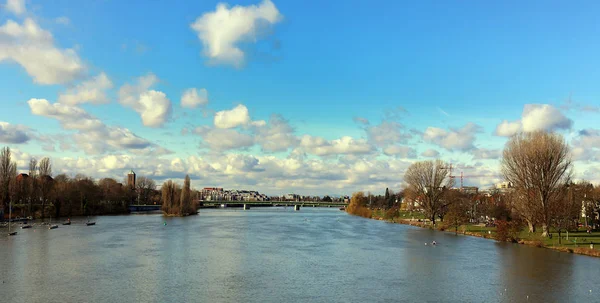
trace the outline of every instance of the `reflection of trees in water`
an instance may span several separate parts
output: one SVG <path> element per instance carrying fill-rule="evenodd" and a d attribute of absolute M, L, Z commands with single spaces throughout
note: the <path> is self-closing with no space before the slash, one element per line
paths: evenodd
<path fill-rule="evenodd" d="M 573 256 L 567 254 L 531 247 L 521 246 L 517 244 L 501 243 L 497 243 L 497 250 L 501 264 L 499 273 L 502 283 L 499 287 L 498 291 L 504 293 L 506 288 L 506 296 L 512 300 L 519 300 L 529 295 L 530 299 L 539 302 L 569 302 L 569 292 L 573 290 Z M 556 295 L 565 296 L 561 298 Z"/>

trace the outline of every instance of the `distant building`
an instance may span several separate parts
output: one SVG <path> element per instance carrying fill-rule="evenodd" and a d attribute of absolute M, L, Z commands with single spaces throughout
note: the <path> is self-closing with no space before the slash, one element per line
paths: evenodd
<path fill-rule="evenodd" d="M 513 184 L 511 182 L 505 181 L 506 182 L 502 182 L 495 185 L 496 189 L 508 189 L 513 187 Z"/>
<path fill-rule="evenodd" d="M 135 188 L 136 184 L 136 175 L 134 171 L 132 169 L 127 176 L 128 176 L 127 181 L 127 185 L 131 188 Z"/>
<path fill-rule="evenodd" d="M 462 192 L 466 194 L 477 194 L 479 190 L 478 187 L 470 186 L 465 186 L 461 188 Z"/>

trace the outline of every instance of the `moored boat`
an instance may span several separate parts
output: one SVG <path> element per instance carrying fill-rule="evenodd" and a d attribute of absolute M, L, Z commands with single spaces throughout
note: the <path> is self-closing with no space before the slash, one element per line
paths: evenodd
<path fill-rule="evenodd" d="M 32 225 L 27 224 L 27 225 L 22 226 L 21 229 L 27 229 L 32 228 Z"/>
<path fill-rule="evenodd" d="M 49 229 L 54 229 L 58 228 L 58 225 L 54 224 L 55 225 L 51 225 L 50 224 Z"/>
<path fill-rule="evenodd" d="M 94 222 L 87 222 L 86 224 L 87 226 L 91 226 L 97 224 Z"/>

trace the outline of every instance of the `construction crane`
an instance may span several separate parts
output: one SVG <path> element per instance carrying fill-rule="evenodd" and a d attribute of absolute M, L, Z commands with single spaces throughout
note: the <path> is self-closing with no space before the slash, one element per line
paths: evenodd
<path fill-rule="evenodd" d="M 453 167 L 451 163 L 450 166 L 446 167 L 440 167 L 443 169 L 449 169 L 450 171 L 450 175 L 447 177 L 454 179 L 458 177 L 460 177 L 460 189 L 463 190 L 464 178 L 472 178 L 491 177 L 500 177 L 500 175 L 495 175 L 491 174 L 487 175 L 483 174 L 484 175 L 471 175 L 465 176 L 463 173 L 463 171 L 460 172 L 460 176 L 452 175 L 452 174 Z"/>

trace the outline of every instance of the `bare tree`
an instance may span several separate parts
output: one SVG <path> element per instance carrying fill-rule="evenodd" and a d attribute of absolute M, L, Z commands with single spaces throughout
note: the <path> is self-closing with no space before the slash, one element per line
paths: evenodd
<path fill-rule="evenodd" d="M 33 205 L 34 201 L 37 201 L 38 193 L 38 183 L 37 172 L 38 166 L 37 168 L 38 163 L 35 158 L 31 158 L 29 162 L 29 167 L 28 190 L 29 195 L 28 200 L 28 212 L 31 216 L 33 212 Z"/>
<path fill-rule="evenodd" d="M 4 147 L 0 152 L 0 202 L 3 207 L 9 202 L 10 196 L 10 185 L 11 181 L 15 179 L 16 175 L 16 163 L 12 161 L 12 156 L 11 151 L 9 147 Z"/>
<path fill-rule="evenodd" d="M 190 183 L 191 183 L 189 175 L 186 175 L 184 181 L 184 185 L 181 191 L 180 200 L 180 204 L 181 212 L 184 214 L 188 214 L 192 212 L 190 208 L 191 200 L 191 194 Z"/>
<path fill-rule="evenodd" d="M 47 200 L 48 202 L 50 191 L 51 193 L 53 183 L 51 163 L 49 158 L 45 157 L 39 163 L 38 169 L 39 181 L 40 195 L 42 206 L 41 215 L 44 219 L 46 209 L 45 208 Z"/>
<path fill-rule="evenodd" d="M 162 192 L 162 204 L 163 202 L 162 208 L 163 212 L 167 215 L 181 215 L 181 209 L 180 209 L 177 197 L 178 193 L 178 187 L 175 183 L 170 180 L 163 183 L 161 190 Z"/>
<path fill-rule="evenodd" d="M 501 164 L 502 173 L 507 181 L 512 182 L 519 193 L 519 197 L 515 202 L 517 210 L 526 214 L 524 217 L 530 225 L 530 231 L 534 231 L 533 225 L 537 220 L 541 223 L 543 231 L 542 236 L 548 236 L 552 217 L 553 203 L 560 203 L 562 192 L 571 179 L 572 171 L 572 165 L 569 148 L 563 137 L 557 134 L 538 131 L 530 133 L 521 133 L 511 138 L 504 148 Z"/>
<path fill-rule="evenodd" d="M 155 189 L 156 189 L 156 185 L 155 181 L 150 178 L 142 176 L 136 179 L 136 187 L 138 192 L 139 198 L 139 199 L 138 203 L 143 204 L 148 204 Z"/>
<path fill-rule="evenodd" d="M 404 176 L 404 180 L 408 185 L 407 191 L 412 192 L 412 196 L 420 199 L 420 203 L 434 226 L 436 218 L 440 213 L 444 207 L 448 206 L 452 202 L 449 200 L 444 200 L 443 196 L 448 188 L 449 189 L 454 185 L 454 180 L 450 178 L 451 172 L 448 164 L 440 160 L 433 161 L 424 161 L 413 163 L 407 170 Z"/>

